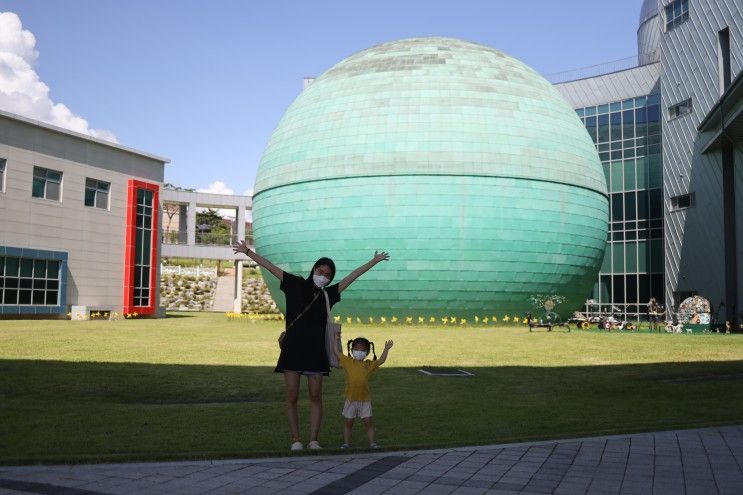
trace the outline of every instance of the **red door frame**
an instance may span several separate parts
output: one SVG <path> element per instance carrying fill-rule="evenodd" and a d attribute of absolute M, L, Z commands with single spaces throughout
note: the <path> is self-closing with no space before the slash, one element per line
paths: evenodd
<path fill-rule="evenodd" d="M 128 186 L 126 220 L 126 227 L 124 273 L 124 292 L 123 313 L 128 314 L 136 312 L 141 315 L 150 315 L 155 313 L 157 296 L 159 289 L 158 282 L 156 278 L 157 270 L 156 264 L 158 260 L 159 238 L 158 234 L 159 228 L 158 212 L 159 208 L 159 185 L 133 179 L 129 179 Z M 150 306 L 134 306 L 134 285 L 135 255 L 137 192 L 141 189 L 153 192 L 152 233 L 151 237 Z"/>

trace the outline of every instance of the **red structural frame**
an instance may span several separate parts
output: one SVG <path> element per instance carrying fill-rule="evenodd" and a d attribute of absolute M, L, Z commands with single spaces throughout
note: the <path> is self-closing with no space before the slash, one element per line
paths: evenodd
<path fill-rule="evenodd" d="M 156 267 L 159 244 L 158 233 L 159 185 L 132 179 L 128 181 L 126 220 L 126 226 L 124 272 L 124 292 L 123 313 L 136 313 L 143 315 L 155 314 L 156 309 L 156 302 L 159 285 L 156 279 L 157 271 Z M 137 192 L 141 189 L 153 192 L 153 202 L 151 248 L 150 291 L 150 306 L 134 306 L 134 285 L 136 224 Z"/>

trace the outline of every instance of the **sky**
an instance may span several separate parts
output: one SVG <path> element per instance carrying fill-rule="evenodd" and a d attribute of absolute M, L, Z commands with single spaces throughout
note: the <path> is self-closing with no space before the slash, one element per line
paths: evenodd
<path fill-rule="evenodd" d="M 486 0 L 376 0 L 372 2 L 337 1 L 181 0 L 0 0 L 0 108 L 170 159 L 164 180 L 177 186 L 227 194 L 251 194 L 264 147 L 283 114 L 301 91 L 304 77 L 316 77 L 353 53 L 383 42 L 418 36 L 449 36 L 488 45 L 518 59 L 545 75 L 594 65 L 636 55 L 636 33 L 642 0 L 544 0 L 522 1 Z"/>

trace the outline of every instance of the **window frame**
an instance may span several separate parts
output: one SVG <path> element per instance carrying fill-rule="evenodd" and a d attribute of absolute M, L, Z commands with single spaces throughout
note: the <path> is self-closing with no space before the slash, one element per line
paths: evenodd
<path fill-rule="evenodd" d="M 56 259 L 36 258 L 19 256 L 11 254 L 0 256 L 0 276 L 3 282 L 0 288 L 0 306 L 49 307 L 57 307 L 61 304 L 64 287 L 63 272 L 63 261 Z M 15 268 L 14 273 L 8 273 L 9 259 L 15 260 L 13 265 Z"/>
<path fill-rule="evenodd" d="M 673 0 L 673 1 L 664 6 L 664 24 L 665 32 L 668 32 L 683 24 L 689 20 L 689 0 Z M 675 14 L 676 7 L 678 7 L 679 12 Z"/>
<path fill-rule="evenodd" d="M 670 211 L 674 212 L 684 210 L 695 206 L 695 192 L 688 192 L 683 194 L 677 195 L 669 198 L 670 206 Z M 688 204 L 680 205 L 681 200 L 684 200 L 685 204 L 688 199 Z"/>
<path fill-rule="evenodd" d="M 56 170 L 34 165 L 32 179 L 32 197 L 38 199 L 58 202 L 61 203 L 63 194 L 63 183 L 64 175 L 63 171 Z M 58 198 L 48 198 L 48 184 L 53 183 L 58 184 Z M 34 191 L 37 178 L 38 179 L 44 179 L 43 190 L 43 196 L 37 196 Z M 59 180 L 54 180 L 49 177 L 49 172 L 59 174 Z M 43 176 L 37 174 L 43 172 Z"/>
<path fill-rule="evenodd" d="M 4 193 L 5 189 L 7 164 L 7 159 L 3 157 L 0 157 L 0 193 Z"/>
<path fill-rule="evenodd" d="M 684 100 L 668 107 L 668 119 L 669 121 L 677 119 L 686 116 L 694 112 L 693 102 L 691 97 Z M 688 110 L 680 114 L 680 110 L 684 108 Z"/>
<path fill-rule="evenodd" d="M 97 210 L 110 211 L 110 189 L 111 183 L 109 182 L 97 179 L 86 177 L 83 205 L 87 208 L 92 208 Z M 89 189 L 93 191 L 93 204 L 89 205 L 87 202 Z M 100 198 L 103 193 L 105 193 L 106 197 L 104 206 L 99 206 Z M 106 185 L 105 190 L 100 187 L 102 185 Z M 89 185 L 90 181 L 94 183 L 94 186 Z"/>

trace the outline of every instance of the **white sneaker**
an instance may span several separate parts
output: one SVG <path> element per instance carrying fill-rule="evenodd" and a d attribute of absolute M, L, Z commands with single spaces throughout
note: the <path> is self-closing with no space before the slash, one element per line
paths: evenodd
<path fill-rule="evenodd" d="M 314 441 L 309 442 L 308 447 L 311 450 L 318 450 L 322 449 L 318 441 Z"/>
<path fill-rule="evenodd" d="M 299 451 L 303 450 L 303 445 L 301 442 L 297 441 L 297 442 L 292 443 L 291 447 L 291 451 Z"/>

